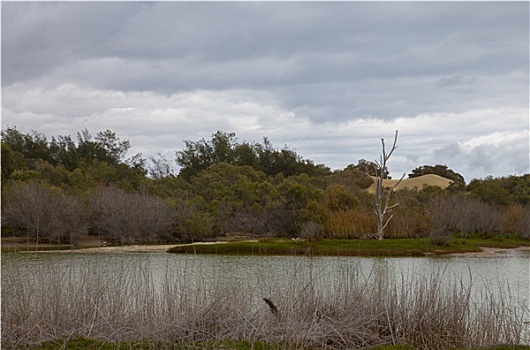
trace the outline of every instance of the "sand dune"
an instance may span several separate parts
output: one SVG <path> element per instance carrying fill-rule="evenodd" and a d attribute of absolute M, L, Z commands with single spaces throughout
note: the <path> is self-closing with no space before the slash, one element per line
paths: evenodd
<path fill-rule="evenodd" d="M 443 188 L 447 188 L 453 181 L 443 177 L 433 174 L 427 174 L 419 177 L 403 179 L 399 185 L 394 189 L 397 190 L 404 188 L 421 190 L 424 185 L 437 186 Z M 395 185 L 400 179 L 392 179 L 390 180 L 383 180 L 383 185 L 387 187 L 391 187 Z M 374 182 L 367 190 L 371 193 L 374 193 L 375 189 L 375 182 L 376 178 L 372 176 L 371 177 Z"/>

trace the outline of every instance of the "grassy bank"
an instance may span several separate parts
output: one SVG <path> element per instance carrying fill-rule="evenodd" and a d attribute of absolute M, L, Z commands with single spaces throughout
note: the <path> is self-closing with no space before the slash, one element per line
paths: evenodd
<path fill-rule="evenodd" d="M 260 255 L 316 255 L 339 256 L 414 256 L 437 255 L 472 252 L 481 252 L 481 247 L 504 248 L 514 248 L 522 246 L 530 246 L 530 241 L 511 237 L 486 238 L 470 237 L 462 244 L 459 238 L 450 239 L 443 245 L 436 245 L 428 238 L 406 239 L 387 239 L 379 241 L 375 240 L 325 239 L 313 241 L 281 239 L 263 239 L 256 242 L 248 242 L 244 241 L 219 244 L 188 246 L 176 246 L 167 251 L 171 253 L 214 254 L 237 254 Z"/>

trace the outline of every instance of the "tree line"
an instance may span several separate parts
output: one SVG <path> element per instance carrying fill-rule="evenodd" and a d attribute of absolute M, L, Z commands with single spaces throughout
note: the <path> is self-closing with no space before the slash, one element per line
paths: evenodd
<path fill-rule="evenodd" d="M 333 171 L 323 164 L 314 164 L 287 147 L 275 149 L 266 137 L 261 143 L 239 142 L 235 134 L 218 131 L 208 140 L 186 141 L 184 149 L 175 152 L 175 161 L 181 167 L 178 174 L 173 173 L 171 163 L 160 155 L 146 159 L 140 154 L 127 158 L 130 142 L 119 138 L 110 130 L 98 132 L 94 138 L 86 129 L 78 133 L 75 139 L 70 136 L 54 136 L 50 140 L 38 132 L 24 134 L 13 127 L 2 131 L 1 151 L 2 199 L 2 234 L 25 234 L 38 242 L 75 243 L 78 238 L 87 234 L 97 234 L 111 243 L 137 243 L 193 241 L 226 234 L 249 234 L 272 236 L 367 238 L 377 231 L 377 220 L 374 210 L 373 196 L 366 191 L 373 181 L 369 176 L 377 172 L 388 178 L 388 169 L 378 169 L 377 162 L 361 160 L 342 169 Z M 428 186 L 420 189 L 403 189 L 395 192 L 391 200 L 400 203 L 386 229 L 385 237 L 431 237 L 436 244 L 443 244 L 447 237 L 457 234 L 464 239 L 469 234 L 492 235 L 515 235 L 530 239 L 530 174 L 497 178 L 474 179 L 467 185 L 461 175 L 444 165 L 424 165 L 412 170 L 408 177 L 436 174 L 453 180 L 453 185 L 446 189 Z"/>

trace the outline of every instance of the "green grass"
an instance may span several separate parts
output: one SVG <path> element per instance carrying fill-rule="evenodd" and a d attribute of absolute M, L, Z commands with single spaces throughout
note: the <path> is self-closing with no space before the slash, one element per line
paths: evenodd
<path fill-rule="evenodd" d="M 129 342 L 107 342 L 80 337 L 63 340 L 50 340 L 37 345 L 14 347 L 14 349 L 27 350 L 53 350 L 57 349 L 74 350 L 148 350 L 158 349 L 179 350 L 205 349 L 210 350 L 221 350 L 225 349 L 238 350 L 293 350 L 296 348 L 291 348 L 281 344 L 271 344 L 263 342 L 235 341 L 228 340 L 217 342 L 206 342 L 172 343 L 157 341 Z M 530 350 L 529 346 L 498 345 L 490 347 L 467 349 L 468 350 Z M 378 346 L 367 349 L 369 350 L 415 350 L 415 348 L 408 345 L 389 345 L 387 346 Z M 452 349 L 455 350 L 467 350 L 465 349 Z"/>
<path fill-rule="evenodd" d="M 368 239 L 363 240 L 353 239 L 324 239 L 311 242 L 303 240 L 273 239 L 266 239 L 255 242 L 234 242 L 218 244 L 174 247 L 167 251 L 171 253 L 206 254 L 230 254 L 253 255 L 312 255 L 343 256 L 410 256 L 439 255 L 454 253 L 477 252 L 481 251 L 480 247 L 511 248 L 530 245 L 530 241 L 511 237 L 484 238 L 478 237 L 470 237 L 462 245 L 459 239 L 455 237 L 446 244 L 441 246 L 432 244 L 429 238 L 403 239 L 385 239 L 380 241 Z"/>

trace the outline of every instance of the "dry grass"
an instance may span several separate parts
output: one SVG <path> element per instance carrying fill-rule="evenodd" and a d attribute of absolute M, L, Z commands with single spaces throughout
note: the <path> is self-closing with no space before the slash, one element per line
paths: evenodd
<path fill-rule="evenodd" d="M 273 274 L 267 266 L 263 267 L 263 277 L 256 276 L 258 281 L 279 281 L 257 288 L 249 283 L 243 285 L 221 277 L 226 271 L 219 270 L 212 278 L 192 264 L 179 269 L 168 265 L 162 278 L 156 277 L 148 264 L 140 260 L 133 270 L 130 266 L 71 266 L 64 269 L 64 273 L 57 273 L 56 265 L 46 262 L 31 270 L 20 267 L 2 277 L 2 346 L 7 349 L 52 339 L 75 337 L 79 336 L 107 341 L 130 341 L 135 340 L 179 342 L 241 340 L 283 344 L 287 348 L 334 349 L 359 349 L 378 345 L 407 344 L 419 349 L 444 349 L 478 347 L 496 344 L 518 344 L 528 340 L 521 337 L 525 326 L 521 315 L 509 307 L 509 293 L 488 292 L 481 296 L 471 296 L 469 286 L 457 281 L 449 282 L 441 274 L 422 279 L 405 277 L 390 280 L 380 271 L 375 270 L 368 276 L 355 266 L 345 266 L 335 272 L 331 283 L 322 277 L 323 271 L 302 265 L 291 274 L 287 284 Z M 277 314 L 262 300 L 268 297 L 277 309 Z"/>
<path fill-rule="evenodd" d="M 372 209 L 358 208 L 353 209 L 338 211 L 326 211 L 324 228 L 328 235 L 331 237 L 340 239 L 363 238 L 369 237 L 369 233 L 377 231 L 377 221 Z"/>

